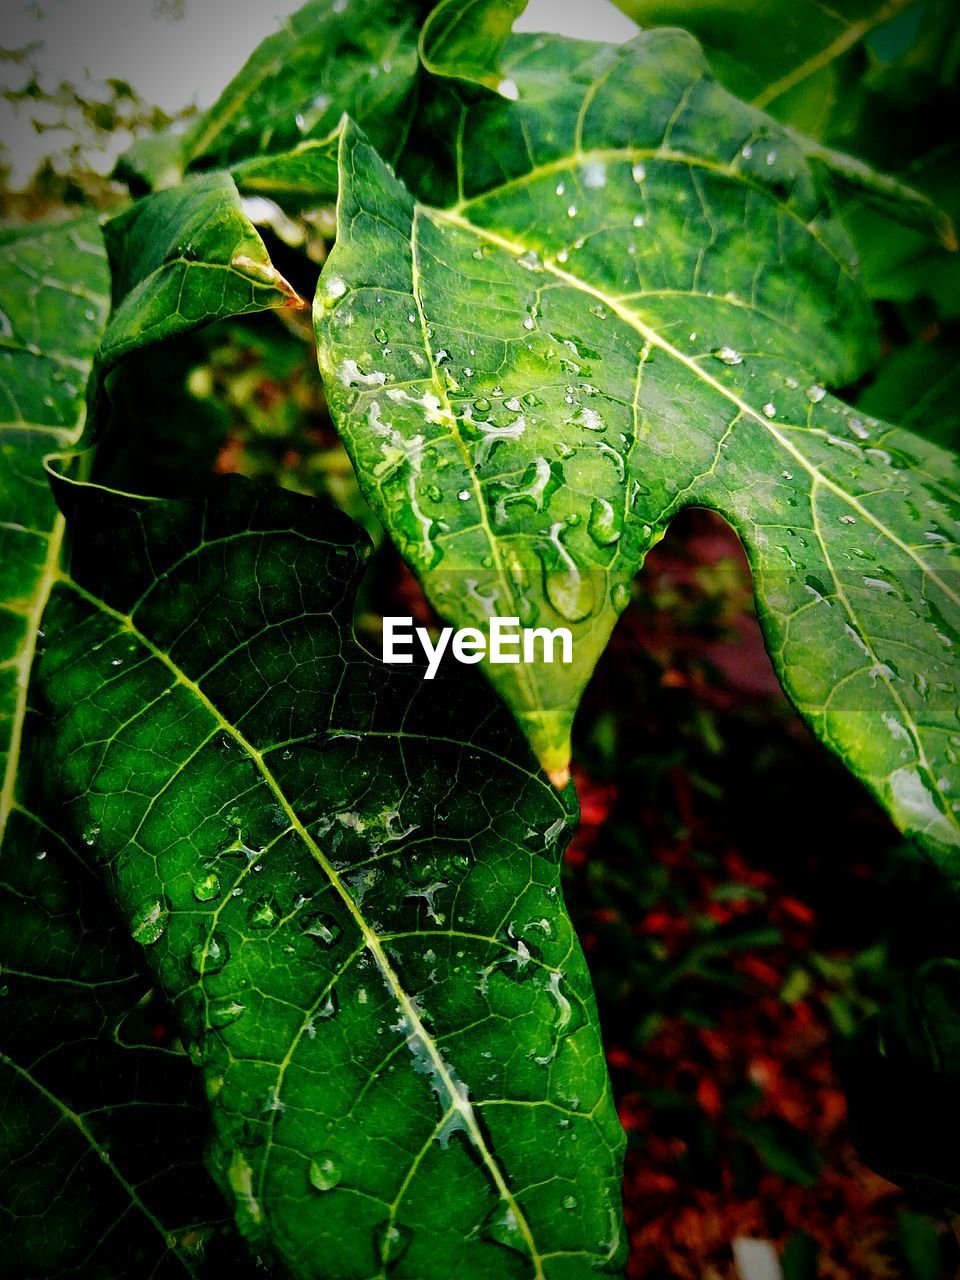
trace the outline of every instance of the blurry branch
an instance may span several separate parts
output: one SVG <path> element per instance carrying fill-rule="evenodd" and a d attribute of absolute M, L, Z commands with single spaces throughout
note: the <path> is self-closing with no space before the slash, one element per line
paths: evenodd
<path fill-rule="evenodd" d="M 33 173 L 24 179 L 20 159 L 6 142 L 0 141 L 0 217 L 5 221 L 19 221 L 45 215 L 56 209 L 81 205 L 109 208 L 124 198 L 124 188 L 105 175 L 112 167 L 117 151 L 138 137 L 170 128 L 195 114 L 192 106 L 173 116 L 146 101 L 129 82 L 115 77 L 81 86 L 62 80 L 50 87 L 43 70 L 43 42 L 34 42 L 13 50 L 0 49 L 0 101 L 7 115 L 26 116 L 37 135 L 49 135 L 50 147 Z"/>

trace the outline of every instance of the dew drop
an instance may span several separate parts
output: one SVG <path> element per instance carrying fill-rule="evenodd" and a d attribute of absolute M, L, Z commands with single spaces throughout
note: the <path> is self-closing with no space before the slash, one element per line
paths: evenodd
<path fill-rule="evenodd" d="M 389 1222 L 381 1225 L 377 1232 L 377 1243 L 386 1271 L 390 1272 L 406 1253 L 410 1246 L 413 1237 L 413 1233 L 410 1228 L 394 1222 Z"/>
<path fill-rule="evenodd" d="M 312 1187 L 319 1192 L 327 1192 L 339 1185 L 342 1180 L 342 1172 L 332 1158 L 324 1156 L 316 1158 L 311 1162 L 309 1170 L 309 1180 Z"/>
<path fill-rule="evenodd" d="M 193 889 L 194 898 L 200 902 L 208 902 L 218 897 L 221 891 L 219 878 L 213 872 L 195 883 Z"/>
<path fill-rule="evenodd" d="M 602 498 L 595 498 L 592 504 L 588 524 L 588 532 L 592 540 L 599 546 L 607 546 L 618 541 L 621 535 L 621 526 L 619 514 L 610 502 Z"/>
<path fill-rule="evenodd" d="M 329 307 L 337 300 L 343 297 L 347 290 L 346 282 L 338 275 L 331 275 L 323 281 L 321 295 L 323 305 Z"/>
<path fill-rule="evenodd" d="M 131 922 L 132 937 L 143 946 L 153 945 L 161 938 L 167 926 L 170 912 L 169 903 L 163 897 L 154 897 L 143 903 L 135 914 Z"/>
<path fill-rule="evenodd" d="M 500 1204 L 485 1219 L 481 1227 L 481 1234 L 486 1238 L 527 1257 L 528 1253 L 526 1241 L 514 1210 L 510 1205 Z"/>
<path fill-rule="evenodd" d="M 805 393 L 807 398 L 811 403 L 816 404 L 820 403 L 826 397 L 826 391 L 824 387 L 818 384 L 812 384 L 807 389 Z"/>
<path fill-rule="evenodd" d="M 247 921 L 251 928 L 257 930 L 265 930 L 274 927 L 279 919 L 279 914 L 274 903 L 269 899 L 261 898 L 250 905 L 247 914 Z"/>
<path fill-rule="evenodd" d="M 631 591 L 629 586 L 624 583 L 616 583 L 611 590 L 611 603 L 613 607 L 618 613 L 623 611 L 631 601 Z"/>
<path fill-rule="evenodd" d="M 336 944 L 342 934 L 342 928 L 332 916 L 321 914 L 315 914 L 305 918 L 301 926 L 302 932 L 313 939 L 321 946 L 328 948 Z"/>
<path fill-rule="evenodd" d="M 191 963 L 196 972 L 202 974 L 215 974 L 221 971 L 229 958 L 229 945 L 225 936 L 221 933 L 214 933 L 208 938 L 203 939 L 194 946 L 191 953 Z"/>
<path fill-rule="evenodd" d="M 245 1006 L 235 1000 L 229 1000 L 213 1005 L 210 1010 L 209 1015 L 210 1024 L 215 1029 L 222 1029 L 238 1021 L 245 1011 Z"/>

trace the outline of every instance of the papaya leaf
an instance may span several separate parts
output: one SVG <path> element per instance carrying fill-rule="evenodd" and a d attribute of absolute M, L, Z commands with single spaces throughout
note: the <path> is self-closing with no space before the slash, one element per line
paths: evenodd
<path fill-rule="evenodd" d="M 64 525 L 42 472 L 43 455 L 70 447 L 80 436 L 84 423 L 86 383 L 109 308 L 109 279 L 105 250 L 95 217 L 85 217 L 68 223 L 0 232 L 0 555 L 0 836 L 2 840 L 12 800 L 27 699 L 27 688 L 40 620 L 59 559 Z"/>
<path fill-rule="evenodd" d="M 41 617 L 61 563 L 65 526 L 43 471 L 44 456 L 76 445 L 83 430 L 87 382 L 109 309 L 110 289 L 105 245 L 95 217 L 5 232 L 0 236 L 0 360 L 3 421 L 0 437 L 0 616 L 3 620 L 1 712 L 3 776 L 0 835 L 0 1247 L 7 1269 L 23 1276 L 125 1276 L 131 1268 L 159 1276 L 205 1275 L 204 1256 L 229 1263 L 233 1275 L 244 1260 L 223 1238 L 224 1205 L 203 1165 L 204 1101 L 195 1071 L 182 1052 L 157 1045 L 151 1036 L 164 1007 L 150 998 L 150 979 L 104 890 L 58 831 L 56 806 L 41 803 L 44 761 L 29 708 L 29 681 L 43 637 Z"/>
<path fill-rule="evenodd" d="M 189 179 L 182 186 L 146 197 L 106 224 L 104 230 L 112 271 L 113 311 L 97 357 L 102 375 L 128 353 L 218 319 L 281 307 L 303 308 L 307 306 L 274 266 L 260 237 L 243 211 L 236 187 L 230 175 L 219 173 Z"/>
<path fill-rule="evenodd" d="M 200 1077 L 184 1052 L 169 1042 L 169 1012 L 151 996 L 149 976 L 98 877 L 29 804 L 39 789 L 28 777 L 43 770 L 43 758 L 27 756 L 0 854 L 0 1196 L 0 1241 L 6 1274 L 22 1277 L 200 1277 L 230 1247 L 230 1275 L 246 1274 L 239 1240 L 229 1247 L 224 1202 L 203 1164 L 206 1103 Z"/>
<path fill-rule="evenodd" d="M 501 55 L 514 23 L 526 8 L 527 0 L 441 0 L 424 24 L 419 41 L 420 58 L 425 68 L 435 76 L 452 78 L 481 86 L 509 98 L 513 96 L 516 87 L 501 74 Z"/>
<path fill-rule="evenodd" d="M 211 1165 L 256 1251 L 276 1255 L 292 1276 L 339 1277 L 569 1277 L 621 1265 L 619 1178 L 623 1139 L 612 1103 L 589 980 L 559 889 L 558 856 L 574 817 L 571 795 L 559 795 L 536 770 L 519 736 L 479 683 L 422 681 L 417 671 L 396 672 L 365 654 L 351 634 L 354 591 L 367 548 L 356 525 L 313 501 L 230 477 L 205 502 L 138 500 L 58 479 L 71 536 L 71 572 L 58 580 L 44 616 L 44 647 L 32 693 L 49 804 L 62 804 L 68 831 L 107 877 L 133 934 L 174 1005 L 211 1099 Z"/>
<path fill-rule="evenodd" d="M 333 131 L 344 111 L 364 123 L 387 156 L 398 146 L 415 109 L 419 27 L 431 6 L 430 0 L 311 0 L 286 20 L 281 30 L 264 40 L 216 102 L 184 134 L 145 139 L 131 147 L 121 160 L 118 175 L 156 186 L 173 186 L 191 169 L 228 169 L 242 162 L 292 150 L 307 141 L 322 140 Z"/>
<path fill-rule="evenodd" d="M 954 865 L 960 834 L 956 809 L 956 646 L 960 633 L 956 548 L 958 468 L 951 455 L 904 431 L 856 415 L 824 388 L 850 379 L 871 349 L 869 309 L 813 185 L 801 149 L 768 118 L 734 100 L 710 79 L 696 44 L 682 33 L 654 30 L 619 48 L 544 39 L 515 41 L 505 69 L 519 86 L 520 101 L 464 106 L 457 142 L 462 195 L 445 208 L 418 204 L 353 127 L 342 138 L 339 235 L 322 277 L 315 308 L 320 359 L 331 405 L 368 499 L 418 573 L 438 611 L 462 625 L 484 627 L 491 613 L 571 629 L 574 662 L 488 666 L 548 771 L 564 779 L 573 713 L 646 553 L 681 507 L 713 507 L 740 533 L 751 562 L 763 632 L 784 688 L 813 729 L 870 788 L 901 826 Z"/>
<path fill-rule="evenodd" d="M 865 3 L 825 6 L 814 0 L 772 4 L 767 0 L 698 0 L 694 5 L 682 0 L 614 0 L 618 7 L 642 27 L 679 26 L 696 36 L 708 51 L 716 78 L 738 96 L 817 139 L 829 132 L 847 91 L 855 88 L 861 68 L 862 44 L 870 34 L 906 10 L 921 8 L 917 0 L 869 0 Z"/>
<path fill-rule="evenodd" d="M 897 20 L 908 25 L 945 23 L 948 31 L 956 24 L 951 4 L 924 5 L 915 0 L 879 0 L 828 7 L 811 0 L 771 4 L 763 0 L 736 0 L 732 3 L 679 3 L 675 0 L 615 0 L 619 7 L 643 27 L 680 25 L 702 41 L 717 79 L 735 94 L 794 128 L 809 157 L 826 165 L 836 183 L 839 193 L 956 251 L 958 239 L 950 216 L 936 200 L 904 179 L 892 177 L 837 147 L 862 142 L 861 118 L 876 90 L 867 73 L 876 58 L 868 46 Z M 879 156 L 885 168 L 897 167 L 885 146 Z M 918 150 L 914 139 L 908 159 L 912 176 Z M 910 57 L 924 41 L 905 41 Z M 942 51 L 945 37 L 936 42 Z"/>

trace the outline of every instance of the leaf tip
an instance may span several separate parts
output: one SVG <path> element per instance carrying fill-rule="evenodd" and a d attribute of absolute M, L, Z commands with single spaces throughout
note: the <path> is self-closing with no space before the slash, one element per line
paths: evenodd
<path fill-rule="evenodd" d="M 562 790 L 566 787 L 570 780 L 571 775 L 569 765 L 565 765 L 561 767 L 547 770 L 547 775 L 554 787 L 558 790 Z"/>

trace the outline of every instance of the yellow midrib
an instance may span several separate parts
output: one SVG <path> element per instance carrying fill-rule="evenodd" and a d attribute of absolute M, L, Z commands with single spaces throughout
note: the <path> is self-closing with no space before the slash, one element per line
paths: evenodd
<path fill-rule="evenodd" d="M 418 219 L 422 206 L 415 205 L 412 217 L 411 236 L 411 287 L 421 330 L 421 340 L 431 368 L 432 381 L 453 426 L 453 434 L 468 472 L 479 514 L 479 521 L 496 567 L 497 577 L 503 591 L 505 599 L 515 603 L 514 594 L 502 562 L 500 545 L 491 526 L 480 480 L 470 452 L 461 435 L 459 417 L 454 411 L 438 369 L 428 332 L 429 328 L 423 303 L 419 262 Z M 546 713 L 538 682 L 533 678 L 527 664 L 521 664 L 517 669 L 517 682 L 525 693 L 528 704 L 532 704 L 541 723 L 546 723 Z"/>

